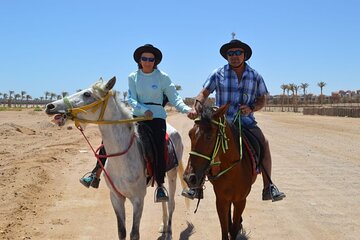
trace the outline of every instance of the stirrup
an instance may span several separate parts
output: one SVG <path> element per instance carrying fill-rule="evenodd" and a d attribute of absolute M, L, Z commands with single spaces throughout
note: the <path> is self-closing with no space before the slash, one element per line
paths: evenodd
<path fill-rule="evenodd" d="M 161 186 L 160 186 L 156 188 L 154 195 L 154 202 L 168 202 L 169 200 L 168 193 L 165 187 Z M 163 191 L 161 192 L 159 194 L 159 191 Z"/>
<path fill-rule="evenodd" d="M 187 189 L 183 189 L 181 195 L 192 200 L 196 198 L 199 199 L 203 199 L 203 190 L 202 188 L 198 188 L 194 189 L 195 188 L 191 188 Z"/>
<path fill-rule="evenodd" d="M 83 177 L 79 179 L 80 183 L 86 187 L 89 188 L 91 184 L 96 177 L 95 173 L 89 172 L 85 174 L 84 175 Z"/>

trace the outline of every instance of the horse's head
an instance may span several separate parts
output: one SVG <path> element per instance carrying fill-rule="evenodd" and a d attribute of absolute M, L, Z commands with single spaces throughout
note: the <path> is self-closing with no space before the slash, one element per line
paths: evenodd
<path fill-rule="evenodd" d="M 99 118 L 99 116 L 103 114 L 106 106 L 107 99 L 108 99 L 110 90 L 112 89 L 116 82 L 116 78 L 114 77 L 105 83 L 101 79 L 89 88 L 76 93 L 72 95 L 56 101 L 50 103 L 46 105 L 46 110 L 45 110 L 48 115 L 55 115 L 54 122 L 60 126 L 64 125 L 67 119 L 69 118 L 76 121 L 79 116 L 88 119 L 93 121 Z"/>
<path fill-rule="evenodd" d="M 200 118 L 196 119 L 193 128 L 189 131 L 189 135 L 191 142 L 191 150 L 186 169 L 184 175 L 184 179 L 190 188 L 200 188 L 204 182 L 206 174 L 208 174 L 209 170 L 212 166 L 217 164 L 217 161 L 219 150 L 224 147 L 223 144 L 226 144 L 225 125 L 226 120 L 224 116 L 230 104 L 228 104 L 216 109 L 207 107 L 203 109 Z"/>

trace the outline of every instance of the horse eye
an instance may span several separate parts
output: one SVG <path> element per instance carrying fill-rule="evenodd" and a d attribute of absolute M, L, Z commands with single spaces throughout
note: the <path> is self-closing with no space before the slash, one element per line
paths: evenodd
<path fill-rule="evenodd" d="M 211 140 L 212 138 L 211 134 L 207 134 L 205 135 L 206 139 L 207 140 Z"/>
<path fill-rule="evenodd" d="M 82 95 L 84 95 L 84 97 L 91 97 L 91 93 L 90 92 L 86 92 Z"/>

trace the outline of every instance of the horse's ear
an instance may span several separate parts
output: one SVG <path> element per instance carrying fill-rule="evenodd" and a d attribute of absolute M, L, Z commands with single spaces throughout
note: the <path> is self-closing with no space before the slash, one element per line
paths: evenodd
<path fill-rule="evenodd" d="M 116 78 L 115 76 L 113 77 L 107 82 L 105 86 L 105 90 L 107 91 L 111 90 L 114 86 L 116 82 Z"/>
<path fill-rule="evenodd" d="M 212 117 L 213 119 L 217 119 L 225 115 L 230 105 L 230 103 L 227 103 L 227 104 L 220 107 L 213 113 Z"/>

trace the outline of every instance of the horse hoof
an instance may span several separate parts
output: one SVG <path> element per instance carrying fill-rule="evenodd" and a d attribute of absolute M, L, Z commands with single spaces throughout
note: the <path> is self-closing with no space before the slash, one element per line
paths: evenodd
<path fill-rule="evenodd" d="M 158 232 L 164 234 L 162 233 L 166 233 L 166 226 L 165 226 L 162 224 L 161 224 L 158 230 Z"/>

